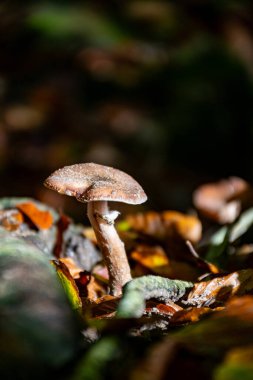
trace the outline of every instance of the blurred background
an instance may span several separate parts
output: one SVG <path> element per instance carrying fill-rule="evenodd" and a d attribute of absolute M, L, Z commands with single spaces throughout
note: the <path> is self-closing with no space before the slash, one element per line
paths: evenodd
<path fill-rule="evenodd" d="M 142 184 L 150 199 L 144 207 L 158 210 L 171 208 L 181 210 L 190 207 L 192 191 L 201 183 L 233 175 L 253 181 L 253 5 L 251 1 L 216 0 L 154 1 L 49 1 L 4 1 L 0 2 L 0 93 L 1 101 L 0 132 L 0 196 L 31 196 L 59 208 L 81 221 L 84 211 L 73 199 L 55 194 L 42 186 L 43 181 L 52 171 L 66 165 L 83 162 L 95 162 L 116 167 L 129 173 Z"/>

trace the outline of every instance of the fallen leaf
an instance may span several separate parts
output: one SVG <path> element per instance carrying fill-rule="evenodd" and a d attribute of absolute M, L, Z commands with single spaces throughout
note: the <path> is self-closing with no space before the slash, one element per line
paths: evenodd
<path fill-rule="evenodd" d="M 183 309 L 174 313 L 170 321 L 170 325 L 174 325 L 178 326 L 179 325 L 183 325 L 191 323 L 194 323 L 198 321 L 203 317 L 213 312 L 223 310 L 222 306 L 214 309 L 212 309 L 208 307 L 190 307 L 192 308 Z"/>
<path fill-rule="evenodd" d="M 159 213 L 152 211 L 144 213 L 138 213 L 133 215 L 129 215 L 125 218 L 127 222 L 132 229 L 144 234 L 149 235 L 158 239 L 163 240 L 178 238 L 184 240 L 188 240 L 194 243 L 198 242 L 200 240 L 202 232 L 202 226 L 200 220 L 196 217 L 192 215 L 188 215 L 175 211 L 166 211 Z"/>
<path fill-rule="evenodd" d="M 80 311 L 82 307 L 82 301 L 79 295 L 79 291 L 77 286 L 68 268 L 63 262 L 55 260 L 51 261 L 55 267 L 60 280 L 67 296 L 71 305 L 74 310 Z"/>
<path fill-rule="evenodd" d="M 228 179 L 224 180 L 214 183 L 210 183 L 200 186 L 193 194 L 193 202 L 196 208 L 205 216 L 221 224 L 231 223 L 235 221 L 239 214 L 241 210 L 242 206 L 241 201 L 245 194 L 250 191 L 250 187 L 248 183 L 242 179 L 238 177 L 231 177 Z"/>
<path fill-rule="evenodd" d="M 207 251 L 205 255 L 205 259 L 209 262 L 211 262 L 217 264 L 221 264 L 221 263 L 224 259 L 223 255 L 228 245 L 229 239 L 229 227 L 227 226 L 223 226 L 217 231 L 212 235 L 208 243 L 208 247 Z"/>
<path fill-rule="evenodd" d="M 105 295 L 103 296 L 98 298 L 92 302 L 92 303 L 90 307 L 91 315 L 92 318 L 101 319 L 106 319 L 114 317 L 117 307 L 120 298 L 110 295 Z"/>
<path fill-rule="evenodd" d="M 161 316 L 168 316 L 169 318 L 177 312 L 183 309 L 182 308 L 182 307 L 171 301 L 166 303 L 167 304 L 157 303 L 153 301 L 147 301 L 146 307 L 144 313 L 145 314 L 149 313 L 148 314 L 152 315 L 152 313 L 158 314 Z"/>
<path fill-rule="evenodd" d="M 217 266 L 210 262 L 206 260 L 205 260 L 201 257 L 200 257 L 194 248 L 190 241 L 186 241 L 186 245 L 188 246 L 190 252 L 193 259 L 196 263 L 196 265 L 203 269 L 206 273 L 204 274 L 210 273 L 215 274 L 220 273 L 220 269 Z"/>
<path fill-rule="evenodd" d="M 176 279 L 184 280 L 189 281 L 196 280 L 201 273 L 198 269 L 196 262 L 196 258 L 192 259 L 191 262 L 170 259 L 161 246 L 155 246 L 144 244 L 137 244 L 133 251 L 130 254 L 130 258 L 140 265 L 138 266 L 133 266 L 133 272 L 136 278 L 142 275 L 151 274 L 155 274 L 166 277 Z M 209 267 L 206 264 L 204 267 L 206 269 Z"/>
<path fill-rule="evenodd" d="M 22 238 L 15 237 L 4 230 L 0 230 L 0 274 L 1 282 L 0 303 L 1 307 L 0 320 L 0 335 L 3 342 L 0 346 L 1 366 L 1 375 L 5 378 L 30 378 L 31 372 L 35 376 L 44 377 L 44 367 L 56 368 L 64 365 L 74 358 L 81 340 L 78 325 L 73 313 L 70 308 L 63 290 L 47 257 L 42 251 Z M 39 375 L 34 372 L 39 370 L 43 372 Z M 15 363 L 15 367 L 13 371 L 13 363 Z"/>
<path fill-rule="evenodd" d="M 117 317 L 122 318 L 136 318 L 141 317 L 145 309 L 146 301 L 153 298 L 166 303 L 169 302 L 176 302 L 184 296 L 187 292 L 187 291 L 193 287 L 193 283 L 179 280 L 173 280 L 158 276 L 149 275 L 137 278 L 136 278 L 128 282 L 123 288 L 123 294 L 117 310 Z"/>
<path fill-rule="evenodd" d="M 140 244 L 135 247 L 135 250 L 130 253 L 130 258 L 134 260 L 155 273 L 161 275 L 167 275 L 171 274 L 170 262 L 165 252 L 162 247 L 158 246 L 151 246 Z"/>
<path fill-rule="evenodd" d="M 87 298 L 93 301 L 94 301 L 102 297 L 107 294 L 107 288 L 106 284 L 102 282 L 98 279 L 92 275 L 88 284 L 87 285 Z"/>
<path fill-rule="evenodd" d="M 48 229 L 52 226 L 53 222 L 53 217 L 50 211 L 42 210 L 41 210 L 32 202 L 27 202 L 25 203 L 20 203 L 16 205 L 16 208 L 35 225 L 36 228 L 41 229 Z"/>
<path fill-rule="evenodd" d="M 226 350 L 236 347 L 251 345 L 252 343 L 253 329 L 253 296 L 249 295 L 238 297 L 236 297 L 227 302 L 225 310 L 214 313 L 208 318 L 194 325 L 190 325 L 174 334 L 173 337 L 194 352 L 218 356 L 219 355 Z"/>
<path fill-rule="evenodd" d="M 184 379 L 186 377 L 192 379 L 197 379 L 234 380 L 245 379 L 242 377 L 215 377 L 217 362 L 220 363 L 225 354 L 228 350 L 232 350 L 237 357 L 234 361 L 240 361 L 239 356 L 244 360 L 252 363 L 251 356 L 252 339 L 253 333 L 253 296 L 244 296 L 232 300 L 228 302 L 227 307 L 220 311 L 216 310 L 203 314 L 206 318 L 170 333 L 163 339 L 156 344 L 152 344 L 146 354 L 144 360 L 138 362 L 136 367 L 132 373 L 130 379 L 135 380 L 141 379 L 146 380 L 162 380 L 172 378 Z M 170 323 L 179 315 L 184 315 L 185 311 L 179 312 L 171 316 Z M 243 353 L 237 354 L 242 349 Z M 204 309 L 200 309 L 200 315 Z M 250 380 L 252 377 L 245 377 Z M 198 308 L 195 313 L 199 313 Z M 245 375 L 245 371 L 240 373 Z"/>
<path fill-rule="evenodd" d="M 230 231 L 229 234 L 229 242 L 233 242 L 239 238 L 245 233 L 246 233 L 253 224 L 253 208 L 250 208 L 241 214 L 241 215 L 237 222 L 232 226 Z"/>
<path fill-rule="evenodd" d="M 68 269 L 73 279 L 78 279 L 80 276 L 80 272 L 84 271 L 83 270 L 82 268 L 78 267 L 74 261 L 70 258 L 69 257 L 65 258 L 60 258 L 59 261 L 60 262 L 64 264 Z"/>
<path fill-rule="evenodd" d="M 215 278 L 209 281 L 205 281 L 198 283 L 194 284 L 194 286 L 187 298 L 187 300 L 183 301 L 184 304 L 191 305 L 199 307 L 212 305 L 216 303 L 221 303 L 227 301 L 231 297 L 235 295 L 241 295 L 246 294 L 253 291 L 253 269 L 245 269 L 230 274 L 225 276 Z"/>

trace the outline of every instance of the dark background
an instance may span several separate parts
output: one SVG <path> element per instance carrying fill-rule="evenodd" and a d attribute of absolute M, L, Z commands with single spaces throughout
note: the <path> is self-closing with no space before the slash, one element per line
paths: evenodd
<path fill-rule="evenodd" d="M 125 1 L 54 1 L 0 1 L 0 93 L 1 103 L 0 134 L 0 196 L 32 196 L 66 211 L 80 220 L 84 210 L 72 199 L 57 195 L 43 188 L 43 180 L 54 170 L 65 165 L 82 162 L 95 162 L 117 167 L 129 173 L 141 183 L 149 196 L 149 201 L 144 207 L 158 210 L 171 208 L 184 210 L 190 206 L 192 191 L 201 183 L 233 175 L 241 176 L 249 181 L 253 181 L 253 157 L 252 153 L 253 133 L 253 8 L 252 1 Z"/>

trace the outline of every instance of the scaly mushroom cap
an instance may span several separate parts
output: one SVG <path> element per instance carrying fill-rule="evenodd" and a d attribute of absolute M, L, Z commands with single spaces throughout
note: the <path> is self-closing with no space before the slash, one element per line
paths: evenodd
<path fill-rule="evenodd" d="M 65 194 L 71 196 L 75 196 L 77 200 L 81 202 L 98 201 L 114 201 L 132 204 L 141 204 L 147 200 L 147 196 L 141 186 L 129 175 L 119 170 L 114 168 L 93 163 L 84 163 L 64 167 L 54 172 L 48 177 L 44 183 L 45 186 L 62 194 Z"/>

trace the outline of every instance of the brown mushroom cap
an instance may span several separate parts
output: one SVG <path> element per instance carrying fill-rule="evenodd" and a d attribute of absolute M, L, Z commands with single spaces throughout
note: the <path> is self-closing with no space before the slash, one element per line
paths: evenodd
<path fill-rule="evenodd" d="M 71 196 L 75 196 L 77 200 L 81 202 L 98 201 L 114 201 L 132 204 L 141 204 L 147 200 L 147 196 L 141 186 L 129 175 L 119 170 L 114 168 L 93 163 L 84 163 L 64 167 L 54 172 L 48 177 L 44 183 L 45 186 L 62 194 L 65 194 Z"/>

